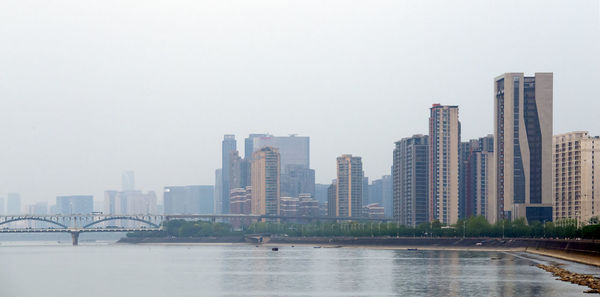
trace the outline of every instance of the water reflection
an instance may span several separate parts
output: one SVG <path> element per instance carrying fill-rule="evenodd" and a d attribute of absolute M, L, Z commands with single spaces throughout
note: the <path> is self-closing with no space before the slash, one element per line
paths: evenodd
<path fill-rule="evenodd" d="M 252 245 L 222 246 L 143 246 L 115 245 L 111 246 L 81 246 L 76 248 L 65 246 L 32 246 L 0 247 L 0 262 L 4 269 L 0 270 L 0 296 L 36 296 L 63 297 L 65 292 L 79 292 L 81 296 L 295 296 L 583 296 L 584 287 L 554 280 L 550 274 L 531 265 L 532 261 L 516 255 L 497 252 L 383 250 L 354 248 L 323 248 L 282 246 L 278 252 L 271 251 L 270 247 L 256 247 Z M 33 281 L 40 286 L 30 286 Z"/>

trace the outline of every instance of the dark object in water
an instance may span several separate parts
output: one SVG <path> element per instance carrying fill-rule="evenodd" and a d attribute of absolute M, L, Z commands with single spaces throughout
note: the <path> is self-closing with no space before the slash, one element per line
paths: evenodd
<path fill-rule="evenodd" d="M 272 248 L 272 251 L 276 251 L 280 250 L 276 247 Z"/>
<path fill-rule="evenodd" d="M 321 246 L 314 246 L 316 247 L 312 247 L 315 248 L 321 248 Z"/>
<path fill-rule="evenodd" d="M 409 248 L 407 250 L 412 251 L 416 251 L 419 249 L 415 248 Z"/>

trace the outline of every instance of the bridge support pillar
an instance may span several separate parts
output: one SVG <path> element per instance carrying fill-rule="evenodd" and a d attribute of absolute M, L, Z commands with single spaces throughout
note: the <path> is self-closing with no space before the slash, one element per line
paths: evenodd
<path fill-rule="evenodd" d="M 80 231 L 74 231 L 70 232 L 70 233 L 72 237 L 72 242 L 73 246 L 77 246 L 78 245 L 78 241 L 80 233 Z"/>

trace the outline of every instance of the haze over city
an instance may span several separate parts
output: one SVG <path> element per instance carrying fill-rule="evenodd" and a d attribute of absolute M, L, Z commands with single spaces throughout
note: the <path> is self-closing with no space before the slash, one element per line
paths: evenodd
<path fill-rule="evenodd" d="M 327 1 L 304 1 L 295 3 L 276 1 L 195 2 L 191 1 L 87 1 L 3 1 L 0 5 L 0 117 L 0 165 L 0 195 L 19 191 L 24 204 L 40 201 L 54 202 L 56 195 L 91 194 L 100 202 L 106 189 L 120 189 L 122 170 L 135 170 L 137 188 L 159 192 L 167 185 L 214 184 L 215 170 L 221 166 L 221 141 L 224 134 L 235 134 L 240 150 L 242 141 L 249 133 L 294 134 L 311 137 L 311 163 L 318 183 L 329 183 L 336 176 L 335 157 L 345 153 L 362 156 L 365 175 L 376 179 L 390 172 L 394 142 L 404 137 L 428 132 L 428 114 L 432 103 L 459 105 L 463 140 L 493 134 L 493 78 L 506 72 L 554 72 L 554 134 L 580 130 L 600 135 L 597 119 L 600 73 L 600 7 L 598 1 L 467 1 L 448 3 L 444 1 L 380 1 L 375 7 L 367 2 Z"/>

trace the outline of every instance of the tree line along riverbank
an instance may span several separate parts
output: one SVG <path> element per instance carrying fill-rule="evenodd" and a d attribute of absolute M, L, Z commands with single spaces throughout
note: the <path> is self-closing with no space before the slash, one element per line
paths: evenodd
<path fill-rule="evenodd" d="M 249 234 L 269 234 L 294 237 L 391 237 L 479 237 L 502 238 L 550 238 L 573 239 L 600 239 L 600 224 L 593 224 L 582 226 L 575 221 L 547 222 L 534 222 L 527 224 L 524 219 L 510 221 L 506 220 L 490 225 L 485 218 L 480 216 L 458 221 L 455 225 L 445 226 L 436 221 L 429 223 L 425 223 L 415 227 L 406 226 L 390 222 L 384 223 L 360 221 L 344 222 L 319 221 L 305 224 L 293 223 L 265 222 L 256 222 L 239 229 L 235 229 L 229 224 L 217 222 L 173 220 L 164 223 L 162 231 L 128 233 L 127 238 L 167 237 L 176 238 L 199 237 L 212 237 L 243 236 Z"/>

